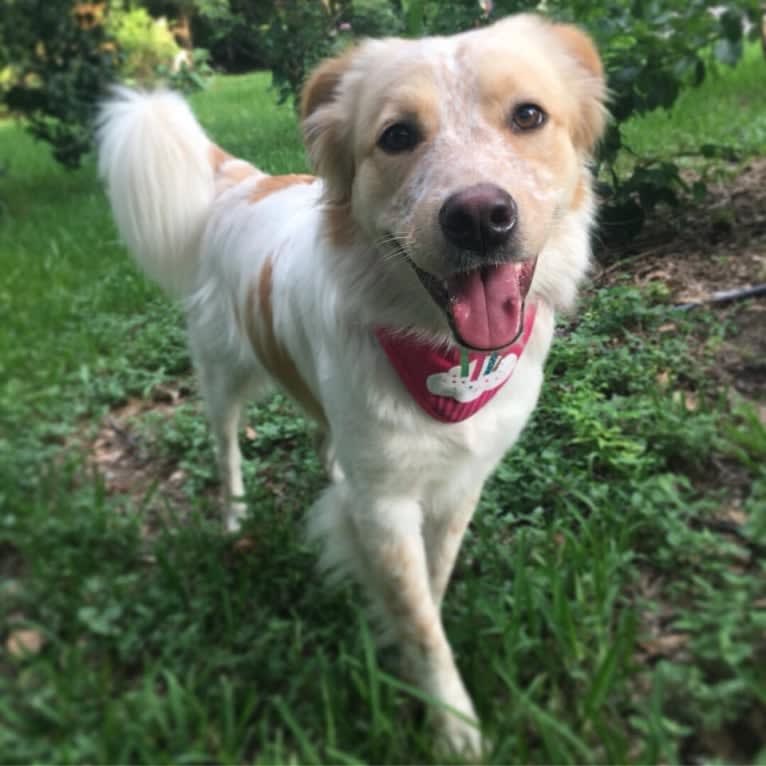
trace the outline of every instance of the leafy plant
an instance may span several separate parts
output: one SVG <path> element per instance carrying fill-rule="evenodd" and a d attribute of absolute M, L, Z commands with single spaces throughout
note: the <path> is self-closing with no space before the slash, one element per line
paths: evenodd
<path fill-rule="evenodd" d="M 181 61 L 179 66 L 169 66 L 165 64 L 159 65 L 155 70 L 154 75 L 157 80 L 166 84 L 170 88 L 187 94 L 204 88 L 207 84 L 207 79 L 214 73 L 209 63 L 210 57 L 207 50 L 200 48 L 194 48 L 191 52 L 190 57 L 186 60 Z"/>
<path fill-rule="evenodd" d="M 0 19 L 0 66 L 11 65 L 12 83 L 3 96 L 6 106 L 12 111 L 23 115 L 32 135 L 52 144 L 55 158 L 67 167 L 75 167 L 92 144 L 94 115 L 109 83 L 115 79 L 119 58 L 116 47 L 109 40 L 98 11 L 78 12 L 77 7 L 71 0 L 50 0 L 43 3 L 35 0 L 16 0 L 5 4 Z"/>
<path fill-rule="evenodd" d="M 350 43 L 353 38 L 344 27 L 352 6 L 352 0 L 333 0 L 327 3 L 308 3 L 301 0 L 288 0 L 275 6 L 274 13 L 262 36 L 262 45 L 266 59 L 272 71 L 273 81 L 281 102 L 297 97 L 301 86 L 308 73 L 319 60 L 338 51 Z"/>
<path fill-rule="evenodd" d="M 144 84 L 150 83 L 156 78 L 159 67 L 169 68 L 176 56 L 181 50 L 175 41 L 165 18 L 153 19 L 144 8 L 136 7 L 127 9 L 113 9 L 109 16 L 106 32 L 114 39 L 122 54 L 121 74 L 129 79 Z"/>
<path fill-rule="evenodd" d="M 161 79 L 169 81 L 173 86 L 187 91 L 199 88 L 210 71 L 203 52 L 194 51 L 189 63 L 174 68 L 174 59 L 180 51 L 165 20 L 152 18 L 144 7 L 126 8 L 122 2 L 90 3 L 73 0 L 14 0 L 5 4 L 0 20 L 0 98 L 11 113 L 21 116 L 33 136 L 51 144 L 54 157 L 66 167 L 75 169 L 92 146 L 96 112 L 110 85 L 122 76 L 141 84 L 151 84 Z"/>

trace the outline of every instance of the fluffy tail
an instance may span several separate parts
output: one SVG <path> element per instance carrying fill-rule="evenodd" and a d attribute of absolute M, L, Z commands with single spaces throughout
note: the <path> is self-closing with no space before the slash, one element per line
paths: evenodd
<path fill-rule="evenodd" d="M 210 155 L 211 144 L 185 101 L 178 95 L 168 91 L 141 93 L 117 87 L 111 100 L 102 107 L 98 127 L 99 171 L 106 184 L 115 220 L 122 237 L 145 272 L 172 295 L 184 296 L 194 288 L 199 258 L 199 243 L 214 195 L 214 178 Z"/>

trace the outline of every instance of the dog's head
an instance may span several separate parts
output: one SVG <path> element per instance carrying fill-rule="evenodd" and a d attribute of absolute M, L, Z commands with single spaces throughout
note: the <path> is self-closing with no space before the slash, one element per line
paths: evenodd
<path fill-rule="evenodd" d="M 507 347 L 522 331 L 524 303 L 531 287 L 557 303 L 554 256 L 540 257 L 558 241 L 562 245 L 574 220 L 587 233 L 593 206 L 587 162 L 605 124 L 605 83 L 600 59 L 590 39 L 576 27 L 552 23 L 532 14 L 507 18 L 488 28 L 445 38 L 368 40 L 340 57 L 324 62 L 304 86 L 301 108 L 305 140 L 315 168 L 326 182 L 325 199 L 337 233 L 355 233 L 374 245 L 382 264 L 405 259 L 461 345 L 482 350 Z"/>

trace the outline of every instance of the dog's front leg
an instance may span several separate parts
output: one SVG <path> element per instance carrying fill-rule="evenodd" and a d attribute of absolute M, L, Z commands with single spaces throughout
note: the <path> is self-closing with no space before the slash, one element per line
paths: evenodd
<path fill-rule="evenodd" d="M 426 546 L 429 575 L 432 595 L 437 608 L 441 606 L 466 529 L 474 513 L 480 493 L 480 489 L 465 495 L 457 501 L 452 498 L 444 498 L 431 508 L 424 519 L 423 532 Z"/>
<path fill-rule="evenodd" d="M 351 513 L 366 570 L 365 584 L 385 623 L 386 630 L 393 634 L 401 649 L 404 666 L 412 681 L 428 695 L 441 704 L 434 707 L 434 715 L 442 748 L 457 754 L 475 756 L 481 753 L 481 739 L 475 712 L 459 674 L 440 619 L 439 609 L 432 595 L 426 552 L 422 530 L 422 510 L 417 502 L 407 499 L 377 499 L 355 506 Z"/>

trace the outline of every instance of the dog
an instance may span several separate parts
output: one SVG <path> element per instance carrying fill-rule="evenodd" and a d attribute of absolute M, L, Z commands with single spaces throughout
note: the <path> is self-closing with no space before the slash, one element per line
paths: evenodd
<path fill-rule="evenodd" d="M 320 564 L 325 571 L 353 575 L 362 586 L 385 637 L 397 643 L 407 678 L 436 703 L 431 711 L 438 745 L 451 753 L 478 756 L 483 746 L 475 709 L 459 673 L 440 618 L 441 605 L 461 542 L 487 477 L 520 434 L 537 402 L 557 312 L 571 307 L 588 266 L 595 207 L 590 160 L 606 122 L 604 71 L 594 43 L 578 27 L 522 14 L 451 37 L 367 40 L 318 66 L 303 88 L 300 104 L 301 129 L 315 175 L 270 175 L 227 153 L 208 138 L 181 97 L 165 90 L 146 94 L 120 89 L 102 109 L 99 128 L 99 165 L 121 236 L 147 274 L 185 304 L 190 346 L 216 445 L 225 499 L 225 526 L 234 533 L 246 512 L 237 432 L 243 402 L 279 386 L 319 425 L 330 484 L 309 512 L 309 534 L 322 544 Z"/>

